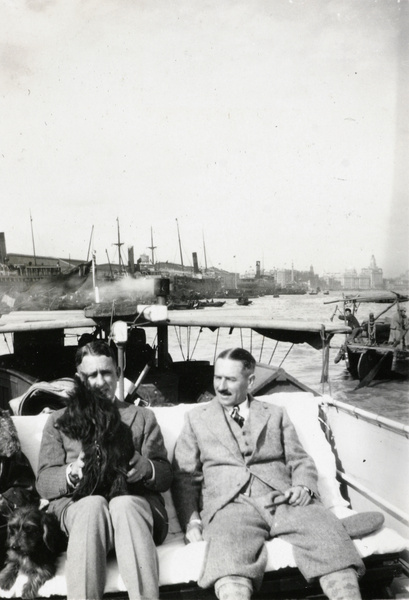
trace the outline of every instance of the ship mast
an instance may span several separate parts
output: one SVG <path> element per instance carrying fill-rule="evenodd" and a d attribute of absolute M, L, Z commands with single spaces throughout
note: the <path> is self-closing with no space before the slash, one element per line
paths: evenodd
<path fill-rule="evenodd" d="M 86 262 L 90 261 L 89 260 L 89 257 L 91 249 L 91 246 L 93 241 L 93 237 L 94 225 L 92 225 L 91 233 L 90 238 L 87 255 Z"/>
<path fill-rule="evenodd" d="M 153 231 L 151 226 L 151 246 L 147 248 L 151 250 L 151 257 L 152 265 L 155 271 L 154 253 L 154 251 L 156 248 L 157 247 L 153 245 Z"/>
<path fill-rule="evenodd" d="M 177 230 L 178 234 L 178 238 L 180 254 L 180 258 L 181 262 L 182 270 L 184 270 L 183 258 L 182 253 L 181 241 L 180 236 L 179 227 L 178 223 L 178 219 L 176 217 Z"/>
<path fill-rule="evenodd" d="M 117 236 L 118 242 L 113 244 L 118 246 L 118 256 L 119 268 L 119 272 L 122 273 L 123 271 L 123 263 L 121 253 L 121 247 L 123 244 L 120 240 L 119 218 L 117 218 Z"/>
<path fill-rule="evenodd" d="M 30 212 L 30 218 L 31 232 L 33 248 L 34 264 L 37 265 L 36 260 L 36 255 L 34 238 L 33 229 L 33 225 L 32 223 L 33 221 L 31 213 L 31 209 Z"/>

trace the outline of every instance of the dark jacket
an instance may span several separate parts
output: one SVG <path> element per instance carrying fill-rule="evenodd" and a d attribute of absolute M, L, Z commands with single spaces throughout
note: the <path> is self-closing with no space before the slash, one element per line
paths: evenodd
<path fill-rule="evenodd" d="M 168 460 L 162 434 L 153 411 L 149 409 L 132 405 L 117 401 L 122 421 L 131 428 L 135 450 L 152 461 L 155 471 L 155 478 L 153 483 L 135 484 L 131 492 L 137 495 L 143 495 L 150 503 L 154 520 L 154 539 L 156 544 L 160 543 L 166 538 L 168 521 L 163 498 L 160 492 L 165 492 L 170 486 L 172 479 L 172 469 Z M 66 474 L 67 465 L 77 459 L 82 449 L 81 442 L 70 438 L 55 427 L 55 423 L 66 409 L 65 408 L 51 414 L 44 427 L 39 459 L 37 482 L 37 488 L 42 497 L 50 500 L 50 510 L 60 518 L 66 506 L 73 501 L 72 492 L 67 483 Z"/>

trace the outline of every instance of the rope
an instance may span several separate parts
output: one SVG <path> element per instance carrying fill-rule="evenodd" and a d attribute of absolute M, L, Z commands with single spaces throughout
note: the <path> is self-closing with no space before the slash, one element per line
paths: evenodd
<path fill-rule="evenodd" d="M 294 342 L 290 347 L 285 356 L 281 362 L 278 368 L 282 367 L 281 366 L 284 362 L 287 357 L 292 349 L 294 345 Z"/>
<path fill-rule="evenodd" d="M 213 364 L 214 364 L 216 360 L 216 356 L 218 343 L 220 328 L 217 329 L 217 334 L 215 348 L 214 356 L 213 360 Z"/>
<path fill-rule="evenodd" d="M 181 340 L 177 329 L 175 325 L 174 329 L 175 329 L 176 336 L 179 346 L 179 347 L 183 360 L 185 360 L 185 358 L 182 345 L 181 342 Z M 180 330 L 180 327 L 179 328 Z"/>
<path fill-rule="evenodd" d="M 188 327 L 186 329 L 186 348 L 187 360 L 190 360 L 190 339 L 191 329 L 192 328 Z"/>
<path fill-rule="evenodd" d="M 276 341 L 276 343 L 272 353 L 269 360 L 268 364 L 270 365 L 276 350 L 278 345 L 279 341 Z"/>
<path fill-rule="evenodd" d="M 5 342 L 6 343 L 9 354 L 11 354 L 11 352 L 8 341 L 6 337 L 6 335 L 7 334 L 3 333 L 3 337 Z"/>
<path fill-rule="evenodd" d="M 111 313 L 110 324 L 110 330 L 112 329 L 113 319 L 113 318 L 115 314 L 115 300 L 113 300 L 112 303 Z"/>
<path fill-rule="evenodd" d="M 194 347 L 192 353 L 192 358 L 194 353 L 195 352 L 198 341 L 201 334 L 203 330 L 202 326 L 199 330 Z"/>
<path fill-rule="evenodd" d="M 265 336 L 262 336 L 262 342 L 260 352 L 259 358 L 259 362 L 261 362 L 261 359 L 263 351 L 264 346 Z"/>

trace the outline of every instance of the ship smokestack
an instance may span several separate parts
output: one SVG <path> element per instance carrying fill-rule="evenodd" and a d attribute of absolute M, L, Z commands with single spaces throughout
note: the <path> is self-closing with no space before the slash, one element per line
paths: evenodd
<path fill-rule="evenodd" d="M 6 255 L 6 247 L 5 234 L 4 232 L 0 232 L 0 261 L 1 263 L 5 263 Z"/>
<path fill-rule="evenodd" d="M 134 247 L 132 246 L 130 247 L 128 247 L 128 270 L 130 274 L 134 274 L 135 270 L 134 253 Z"/>
<path fill-rule="evenodd" d="M 199 269 L 198 262 L 197 253 L 195 252 L 192 253 L 193 261 L 193 270 L 195 274 L 197 274 L 199 273 Z"/>
<path fill-rule="evenodd" d="M 260 279 L 261 275 L 261 272 L 260 261 L 256 261 L 256 279 Z"/>

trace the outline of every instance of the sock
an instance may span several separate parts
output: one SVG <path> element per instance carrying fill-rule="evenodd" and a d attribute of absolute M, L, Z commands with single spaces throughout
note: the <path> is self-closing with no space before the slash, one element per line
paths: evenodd
<path fill-rule="evenodd" d="M 215 586 L 215 591 L 216 595 L 219 600 L 250 600 L 253 589 L 251 580 L 245 577 L 237 576 L 226 576 L 216 581 Z"/>
<path fill-rule="evenodd" d="M 361 596 L 358 583 L 358 578 L 355 569 L 351 568 L 340 570 L 320 577 L 320 584 L 323 591 L 330 600 L 361 600 Z"/>

